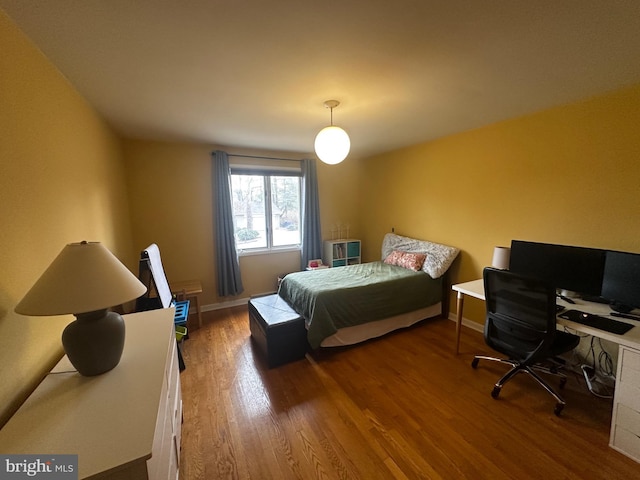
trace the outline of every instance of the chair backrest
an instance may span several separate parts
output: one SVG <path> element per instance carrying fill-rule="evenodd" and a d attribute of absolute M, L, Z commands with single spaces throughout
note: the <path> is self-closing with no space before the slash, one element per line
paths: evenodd
<path fill-rule="evenodd" d="M 141 252 L 139 263 L 139 273 L 138 278 L 147 288 L 146 294 L 137 299 L 136 306 L 136 311 L 141 311 L 159 308 L 167 308 L 173 305 L 173 296 L 163 268 L 159 249 L 156 244 L 151 244 L 146 249 Z"/>
<path fill-rule="evenodd" d="M 528 277 L 504 270 L 485 268 L 483 274 L 486 302 L 486 315 L 484 333 L 486 343 L 492 348 L 522 363 L 530 363 L 548 355 L 556 335 L 556 295 L 555 286 L 545 281 Z"/>

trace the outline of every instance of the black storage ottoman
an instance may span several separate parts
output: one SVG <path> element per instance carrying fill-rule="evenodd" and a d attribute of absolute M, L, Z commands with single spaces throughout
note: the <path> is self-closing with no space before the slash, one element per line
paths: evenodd
<path fill-rule="evenodd" d="M 249 319 L 251 335 L 259 349 L 266 356 L 268 367 L 270 368 L 304 358 L 308 344 L 304 319 L 297 313 L 277 294 L 263 296 L 251 298 L 248 303 Z"/>

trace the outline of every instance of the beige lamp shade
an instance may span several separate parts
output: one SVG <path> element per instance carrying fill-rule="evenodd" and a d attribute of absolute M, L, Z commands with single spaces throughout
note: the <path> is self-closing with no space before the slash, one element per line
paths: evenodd
<path fill-rule="evenodd" d="M 60 253 L 15 308 L 16 313 L 37 316 L 85 313 L 116 306 L 139 297 L 146 291 L 146 287 L 105 247 L 100 242 L 80 242 L 66 245 Z"/>
<path fill-rule="evenodd" d="M 508 270 L 510 265 L 510 247 L 495 246 L 492 261 L 492 267 L 504 270 Z"/>

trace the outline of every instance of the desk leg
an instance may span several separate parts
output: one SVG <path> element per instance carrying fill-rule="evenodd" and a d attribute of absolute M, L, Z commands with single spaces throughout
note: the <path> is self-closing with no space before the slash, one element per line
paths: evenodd
<path fill-rule="evenodd" d="M 457 354 L 459 353 L 459 349 L 461 329 L 463 313 L 464 298 L 464 294 L 461 292 L 457 292 L 457 305 L 456 328 L 456 332 L 455 353 Z"/>

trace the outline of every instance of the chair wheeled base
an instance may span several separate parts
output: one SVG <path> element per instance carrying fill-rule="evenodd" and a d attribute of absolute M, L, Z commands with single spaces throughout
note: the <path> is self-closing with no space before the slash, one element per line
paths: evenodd
<path fill-rule="evenodd" d="M 525 365 L 513 360 L 487 356 L 480 355 L 476 355 L 471 364 L 474 369 L 477 368 L 479 360 L 489 360 L 510 365 L 512 368 L 496 382 L 492 391 L 491 395 L 494 399 L 498 397 L 504 384 L 520 373 L 524 373 L 528 374 L 538 382 L 547 392 L 553 396 L 556 401 L 556 405 L 554 409 L 555 415 L 559 416 L 566 403 L 560 395 L 555 392 L 544 379 L 540 377 L 536 371 L 556 376 L 560 378 L 560 389 L 565 386 L 567 379 L 566 375 L 559 371 L 557 366 L 554 365 L 550 367 L 541 364 Z"/>

